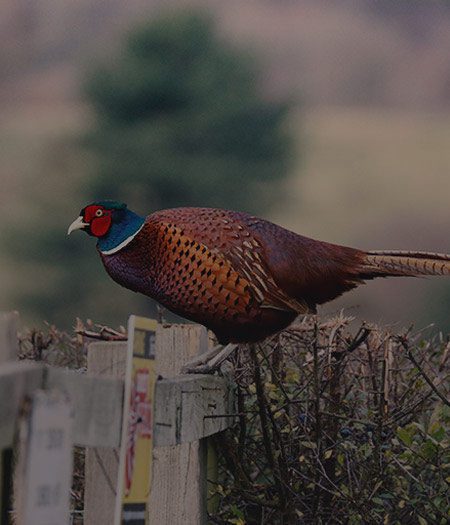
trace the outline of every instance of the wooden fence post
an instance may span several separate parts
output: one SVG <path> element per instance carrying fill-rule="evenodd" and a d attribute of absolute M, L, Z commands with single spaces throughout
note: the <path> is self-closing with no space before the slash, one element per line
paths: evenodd
<path fill-rule="evenodd" d="M 154 448 L 153 482 L 149 507 L 150 511 L 149 518 L 149 524 L 186 525 L 196 525 L 206 523 L 206 439 L 174 446 Z M 206 329 L 201 325 L 183 325 L 159 326 L 156 339 L 156 361 L 157 373 L 165 378 L 174 377 L 180 373 L 182 367 L 192 358 L 208 349 L 208 337 Z"/>
<path fill-rule="evenodd" d="M 19 317 L 18 312 L 0 312 L 0 365 L 6 362 L 16 360 L 18 353 L 18 343 L 17 334 Z"/>
<path fill-rule="evenodd" d="M 114 520 L 117 475 L 119 463 L 119 452 L 117 448 L 90 447 L 86 449 L 85 464 L 85 494 L 84 521 L 85 525 L 113 524 Z M 102 342 L 89 344 L 87 366 L 89 374 L 114 377 L 123 380 L 125 375 L 127 342 Z"/>
<path fill-rule="evenodd" d="M 157 525 L 198 525 L 206 522 L 206 439 L 178 445 L 154 448 L 153 483 L 150 498 L 149 523 Z M 108 524 L 113 522 L 114 503 L 119 457 L 117 449 L 88 448 L 86 454 L 85 521 L 86 525 Z M 198 325 L 186 325 L 158 325 L 156 336 L 156 373 L 164 378 L 170 378 L 178 375 L 186 362 L 208 348 L 208 337 L 206 329 Z M 88 373 L 107 375 L 124 378 L 127 343 L 94 343 L 89 346 L 88 359 Z"/>
<path fill-rule="evenodd" d="M 5 363 L 16 360 L 18 353 L 18 345 L 17 334 L 19 317 L 18 312 L 0 312 L 0 366 Z M 11 502 L 12 490 L 13 452 L 11 447 L 4 449 L 0 449 L 0 503 L 1 507 L 0 514 L 0 523 L 7 523 L 8 518 L 8 510 Z"/>
<path fill-rule="evenodd" d="M 66 395 L 57 390 L 47 391 L 38 389 L 34 391 L 24 404 L 19 424 L 19 448 L 18 461 L 15 466 L 15 524 L 20 525 L 29 525 L 70 524 L 70 492 L 72 481 L 72 468 L 73 446 L 72 435 L 73 415 L 71 403 Z"/>

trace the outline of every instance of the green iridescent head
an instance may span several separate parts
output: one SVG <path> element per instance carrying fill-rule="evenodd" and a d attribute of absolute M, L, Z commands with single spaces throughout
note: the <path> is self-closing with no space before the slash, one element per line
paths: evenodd
<path fill-rule="evenodd" d="M 69 226 L 68 233 L 69 234 L 76 230 L 83 230 L 90 235 L 98 238 L 98 247 L 103 252 L 110 252 L 115 250 L 139 231 L 144 223 L 144 219 L 127 208 L 126 204 L 121 202 L 104 200 L 105 201 L 97 201 L 88 205 L 82 209 L 78 218 Z"/>

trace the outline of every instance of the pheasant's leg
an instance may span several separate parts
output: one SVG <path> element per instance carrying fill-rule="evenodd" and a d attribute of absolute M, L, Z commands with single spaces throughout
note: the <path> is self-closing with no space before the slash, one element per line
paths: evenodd
<path fill-rule="evenodd" d="M 237 344 L 229 344 L 224 347 L 222 345 L 218 345 L 190 361 L 183 367 L 182 371 L 185 373 L 209 373 L 217 370 L 223 361 L 237 348 Z"/>
<path fill-rule="evenodd" d="M 188 361 L 181 370 L 183 371 L 186 369 L 192 368 L 198 365 L 201 365 L 206 363 L 211 359 L 217 355 L 223 349 L 223 345 L 215 345 L 215 346 Z"/>

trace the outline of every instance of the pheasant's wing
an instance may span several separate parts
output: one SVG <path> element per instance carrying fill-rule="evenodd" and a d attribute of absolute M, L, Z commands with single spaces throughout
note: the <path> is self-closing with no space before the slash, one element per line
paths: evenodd
<path fill-rule="evenodd" d="M 223 285 L 222 293 L 233 293 L 237 291 L 247 296 L 245 303 L 257 303 L 260 308 L 268 308 L 292 312 L 305 313 L 309 311 L 308 304 L 300 299 L 289 296 L 277 283 L 266 260 L 263 241 L 253 234 L 252 229 L 253 221 L 259 220 L 242 213 L 214 209 L 196 208 L 181 208 L 159 212 L 150 216 L 151 220 L 157 220 L 165 243 L 176 243 L 172 249 L 174 254 L 185 256 L 179 249 L 184 246 L 194 248 L 195 254 L 188 253 L 195 267 L 187 266 L 186 270 L 198 279 L 215 279 Z"/>
<path fill-rule="evenodd" d="M 272 223 L 244 213 L 212 209 L 194 209 L 169 210 L 171 214 L 176 211 L 177 222 L 188 235 L 201 240 L 214 251 L 226 258 L 241 275 L 247 279 L 263 307 L 272 308 L 305 313 L 314 309 L 316 305 L 329 301 L 362 283 L 365 277 L 361 272 L 366 256 L 364 252 L 352 248 L 319 241 L 299 235 Z"/>

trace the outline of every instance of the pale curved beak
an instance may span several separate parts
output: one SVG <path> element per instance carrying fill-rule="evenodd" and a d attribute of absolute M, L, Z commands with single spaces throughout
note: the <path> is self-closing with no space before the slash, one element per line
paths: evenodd
<path fill-rule="evenodd" d="M 83 221 L 83 217 L 79 216 L 76 220 L 72 222 L 72 223 L 69 227 L 66 235 L 70 235 L 73 231 L 81 229 L 83 229 L 90 224 Z"/>

